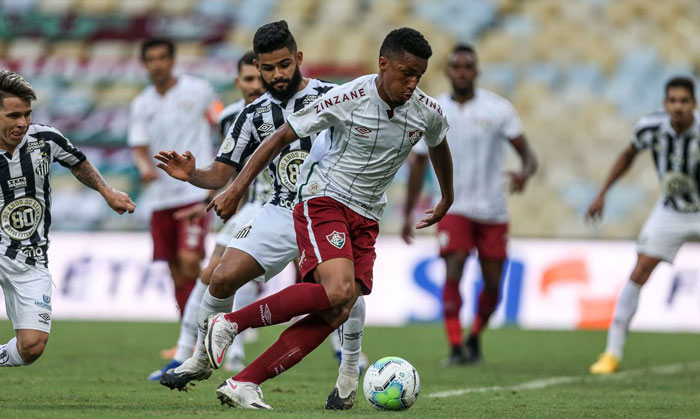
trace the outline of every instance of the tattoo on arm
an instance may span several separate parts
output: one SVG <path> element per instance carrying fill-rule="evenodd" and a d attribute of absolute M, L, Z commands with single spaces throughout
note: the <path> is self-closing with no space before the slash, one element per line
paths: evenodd
<path fill-rule="evenodd" d="M 70 168 L 70 170 L 76 179 L 77 179 L 82 183 L 92 189 L 97 190 L 102 186 L 106 186 L 106 183 L 98 170 L 87 160 L 85 160 L 79 164 Z"/>

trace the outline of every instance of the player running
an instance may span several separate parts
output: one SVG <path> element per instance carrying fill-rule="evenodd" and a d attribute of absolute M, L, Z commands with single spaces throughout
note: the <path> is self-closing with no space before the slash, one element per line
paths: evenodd
<path fill-rule="evenodd" d="M 282 154 L 267 166 L 273 178 L 273 193 L 270 199 L 254 217 L 235 233 L 212 276 L 210 284 L 203 296 L 199 313 L 199 343 L 193 356 L 185 361 L 181 366 L 163 374 L 161 383 L 170 388 L 184 389 L 190 381 L 207 379 L 212 372 L 206 357 L 203 340 L 206 332 L 205 322 L 210 314 L 230 310 L 234 295 L 240 287 L 263 275 L 265 281 L 277 275 L 289 263 L 299 257 L 293 223 L 292 213 L 300 167 L 306 159 L 317 136 L 316 131 L 289 143 Z M 188 153 L 181 155 L 173 151 L 162 151 L 155 157 L 162 162 L 157 165 L 171 176 L 202 188 L 215 189 L 220 188 L 239 171 L 265 138 L 285 123 L 287 117 L 311 103 L 336 85 L 313 79 L 303 78 L 300 71 L 303 56 L 285 22 L 281 21 L 260 26 L 253 39 L 257 67 L 268 92 L 241 111 L 213 164 L 203 169 L 196 169 L 194 157 Z M 359 375 L 358 367 L 361 339 L 344 339 L 340 371 L 350 371 L 354 375 Z M 364 304 L 361 298 L 353 311 L 353 320 L 343 331 L 356 337 L 361 335 L 364 324 Z M 224 352 L 222 352 L 216 368 L 220 367 Z M 346 376 L 341 374 L 339 380 Z"/>
<path fill-rule="evenodd" d="M 683 242 L 700 237 L 700 173 L 698 169 L 700 162 L 700 122 L 694 112 L 696 105 L 694 81 L 686 77 L 674 77 L 665 84 L 664 112 L 655 112 L 644 117 L 638 121 L 630 145 L 625 148 L 615 162 L 601 190 L 586 212 L 586 218 L 597 220 L 602 217 L 605 204 L 605 195 L 612 185 L 625 173 L 641 149 L 650 149 L 662 187 L 662 195 L 646 221 L 639 235 L 637 245 L 637 262 L 618 298 L 612 322 L 609 326 L 605 351 L 590 368 L 591 374 L 610 374 L 618 370 L 631 320 L 636 311 L 641 289 L 660 261 L 672 263 Z"/>
<path fill-rule="evenodd" d="M 316 158 L 307 159 L 298 186 L 299 203 L 294 207 L 294 224 L 300 255 L 300 268 L 304 279 L 311 282 L 298 283 L 233 313 L 210 316 L 205 342 L 208 359 L 215 369 L 220 365 L 221 356 L 236 335 L 247 329 L 286 322 L 299 315 L 309 314 L 285 330 L 274 344 L 239 374 L 223 382 L 217 390 L 218 399 L 232 406 L 252 409 L 271 408 L 263 400 L 260 384 L 291 368 L 312 351 L 334 330 L 346 321 L 356 300 L 371 292 L 375 254 L 374 245 L 386 200 L 385 191 L 413 146 L 425 136 L 442 193 L 442 199 L 415 227 L 423 228 L 435 223 L 443 217 L 452 203 L 452 162 L 445 136 L 448 126 L 439 104 L 416 87 L 432 54 L 430 45 L 418 31 L 404 27 L 386 35 L 379 52 L 379 74 L 364 76 L 329 91 L 301 111 L 289 116 L 287 122 L 264 142 L 229 188 L 210 204 L 224 220 L 232 215 L 245 190 L 259 172 L 299 139 L 330 128 L 329 150 Z"/>
<path fill-rule="evenodd" d="M 488 90 L 476 88 L 475 81 L 478 75 L 476 51 L 470 45 L 457 45 L 450 56 L 446 73 L 452 85 L 452 94 L 446 93 L 437 98 L 451 125 L 450 142 L 455 171 L 455 202 L 448 213 L 437 225 L 440 255 L 445 262 L 446 278 L 443 290 L 444 321 L 451 352 L 445 362 L 447 366 L 473 363 L 481 361 L 480 337 L 497 305 L 502 272 L 507 253 L 508 217 L 504 190 L 503 161 L 503 144 L 508 143 L 514 148 L 521 160 L 522 168 L 519 172 L 508 172 L 511 193 L 522 192 L 527 181 L 536 171 L 536 160 L 524 136 L 522 125 L 517 113 L 509 101 Z M 459 315 L 462 304 L 459 286 L 466 260 L 473 248 L 477 250 L 484 282 L 484 286 L 479 296 L 477 313 L 469 335 L 463 345 Z M 402 237 L 409 244 L 411 239 L 412 212 L 419 194 L 427 160 L 428 149 L 421 142 L 414 150 L 411 165 Z M 464 345 L 469 353 L 464 354 Z"/>
<path fill-rule="evenodd" d="M 209 283 L 211 276 L 233 235 L 259 210 L 269 197 L 272 189 L 270 175 L 264 171 L 251 186 L 246 203 L 239 209 L 238 214 L 223 225 L 216 238 L 216 245 L 207 265 L 203 270 L 185 305 L 175 355 L 166 366 L 149 374 L 149 381 L 159 381 L 163 373 L 179 366 L 192 355 L 197 337 L 197 321 L 200 303 L 205 290 Z M 226 138 L 233 122 L 242 109 L 264 94 L 260 74 L 254 64 L 255 54 L 251 51 L 243 55 L 238 62 L 238 74 L 233 82 L 244 97 L 223 109 L 219 117 L 219 126 L 222 140 Z M 243 367 L 244 354 L 243 339 L 229 349 L 224 368 L 231 371 L 240 371 Z M 257 296 L 258 288 L 257 283 L 251 282 L 237 291 L 234 301 L 234 308 L 244 307 L 254 301 Z M 198 205 L 181 211 L 176 215 L 181 218 L 189 217 L 195 221 L 206 213 Z"/>
<path fill-rule="evenodd" d="M 48 234 L 51 223 L 50 171 L 51 163 L 56 162 L 69 169 L 75 178 L 85 185 L 99 192 L 114 211 L 120 214 L 126 212 L 133 213 L 135 205 L 128 195 L 109 186 L 83 153 L 77 149 L 57 130 L 53 127 L 31 123 L 32 102 L 36 97 L 33 87 L 18 74 L 4 69 L 0 74 L 0 193 L 0 286 L 3 290 L 7 313 L 16 334 L 8 343 L 0 346 L 0 367 L 26 366 L 40 358 L 48 341 L 51 324 L 51 305 L 52 281 L 48 266 L 47 253 L 49 242 Z"/>

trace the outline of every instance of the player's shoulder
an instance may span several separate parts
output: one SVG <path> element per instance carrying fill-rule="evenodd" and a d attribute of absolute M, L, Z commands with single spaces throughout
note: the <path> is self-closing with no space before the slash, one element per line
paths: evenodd
<path fill-rule="evenodd" d="M 45 134 L 49 139 L 57 135 L 64 139 L 63 134 L 56 128 L 52 126 L 36 123 L 31 123 L 28 128 L 27 135 L 41 134 Z"/>
<path fill-rule="evenodd" d="M 182 86 L 189 89 L 211 88 L 211 84 L 206 79 L 196 76 L 189 74 L 181 74 L 177 76 L 178 79 L 178 83 L 182 83 Z"/>
<path fill-rule="evenodd" d="M 663 123 L 669 118 L 669 114 L 667 112 L 662 110 L 658 110 L 647 114 L 643 116 L 636 122 L 635 127 L 635 132 L 640 133 L 641 131 L 654 130 L 660 128 Z"/>
<path fill-rule="evenodd" d="M 132 106 L 142 106 L 148 103 L 153 101 L 154 98 L 157 93 L 154 86 L 150 84 L 145 87 L 136 95 L 132 101 Z"/>
<path fill-rule="evenodd" d="M 481 88 L 477 88 L 476 91 L 477 98 L 487 104 L 500 107 L 506 107 L 511 108 L 513 105 L 509 100 L 502 96 L 492 91 L 485 89 Z"/>
<path fill-rule="evenodd" d="M 412 98 L 415 106 L 421 110 L 429 114 L 433 114 L 442 117 L 444 117 L 442 106 L 438 100 L 427 94 L 419 88 L 416 88 L 413 94 Z"/>
<path fill-rule="evenodd" d="M 219 116 L 219 122 L 220 122 L 230 117 L 230 116 L 238 114 L 245 106 L 244 99 L 241 99 L 225 107 L 221 112 Z"/>
<path fill-rule="evenodd" d="M 340 86 L 336 83 L 320 79 L 310 78 L 308 88 L 316 91 L 316 96 L 320 96 L 324 94 L 334 88 Z"/>

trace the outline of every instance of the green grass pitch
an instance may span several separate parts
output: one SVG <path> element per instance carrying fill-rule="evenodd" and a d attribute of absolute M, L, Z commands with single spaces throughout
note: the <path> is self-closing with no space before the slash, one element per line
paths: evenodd
<path fill-rule="evenodd" d="M 421 394 L 415 406 L 408 411 L 396 413 L 374 411 L 360 394 L 353 410 L 344 412 L 327 412 L 323 409 L 325 398 L 335 382 L 337 367 L 328 344 L 324 344 L 292 370 L 264 384 L 265 401 L 275 408 L 273 412 L 248 412 L 221 406 L 215 396 L 215 388 L 228 374 L 216 370 L 212 377 L 189 392 L 172 391 L 146 380 L 147 373 L 165 364 L 158 357 L 158 350 L 173 345 L 179 326 L 168 323 L 125 323 L 56 321 L 47 351 L 36 364 L 27 368 L 0 368 L 0 418 L 187 417 L 282 417 L 286 418 L 395 416 L 426 418 L 510 417 L 514 418 L 579 417 L 648 417 L 673 418 L 700 417 L 700 334 L 673 334 L 631 333 L 623 366 L 624 373 L 614 377 L 600 378 L 587 375 L 587 368 L 604 345 L 605 334 L 601 332 L 524 331 L 516 329 L 488 330 L 484 337 L 485 362 L 480 366 L 445 369 L 439 363 L 447 352 L 441 325 L 418 325 L 402 328 L 367 328 L 364 339 L 364 350 L 372 360 L 389 355 L 404 357 L 417 368 L 421 379 Z M 261 329 L 260 340 L 247 346 L 248 358 L 258 354 L 277 337 L 282 328 Z M 0 325 L 0 341 L 6 342 L 12 334 L 10 322 L 2 321 Z M 465 389 L 463 394 L 440 398 L 431 396 L 440 392 Z"/>

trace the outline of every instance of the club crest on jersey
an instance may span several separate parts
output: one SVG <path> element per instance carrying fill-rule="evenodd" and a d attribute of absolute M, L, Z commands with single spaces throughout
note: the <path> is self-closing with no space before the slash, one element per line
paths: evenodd
<path fill-rule="evenodd" d="M 408 136 L 409 141 L 411 144 L 413 146 L 418 143 L 423 136 L 425 132 L 418 130 L 412 130 L 414 131 L 409 131 Z"/>
<path fill-rule="evenodd" d="M 7 234 L 12 239 L 21 241 L 30 238 L 38 228 L 43 215 L 43 209 L 40 202 L 32 197 L 23 197 L 15 200 L 6 205 L 0 213 L 0 226 L 5 234 Z"/>
<path fill-rule="evenodd" d="M 300 172 L 301 167 L 309 154 L 307 151 L 299 149 L 290 151 L 282 155 L 279 160 L 277 170 L 277 175 L 279 182 L 291 191 L 296 191 L 296 185 Z"/>
<path fill-rule="evenodd" d="M 50 164 L 50 160 L 49 156 L 47 152 L 41 152 L 37 157 L 35 163 L 35 173 L 39 176 L 44 176 L 48 175 L 49 171 Z"/>
<path fill-rule="evenodd" d="M 346 239 L 345 233 L 337 232 L 338 231 L 334 231 L 330 234 L 325 236 L 327 239 L 329 243 L 338 249 L 342 249 L 345 243 Z"/>

